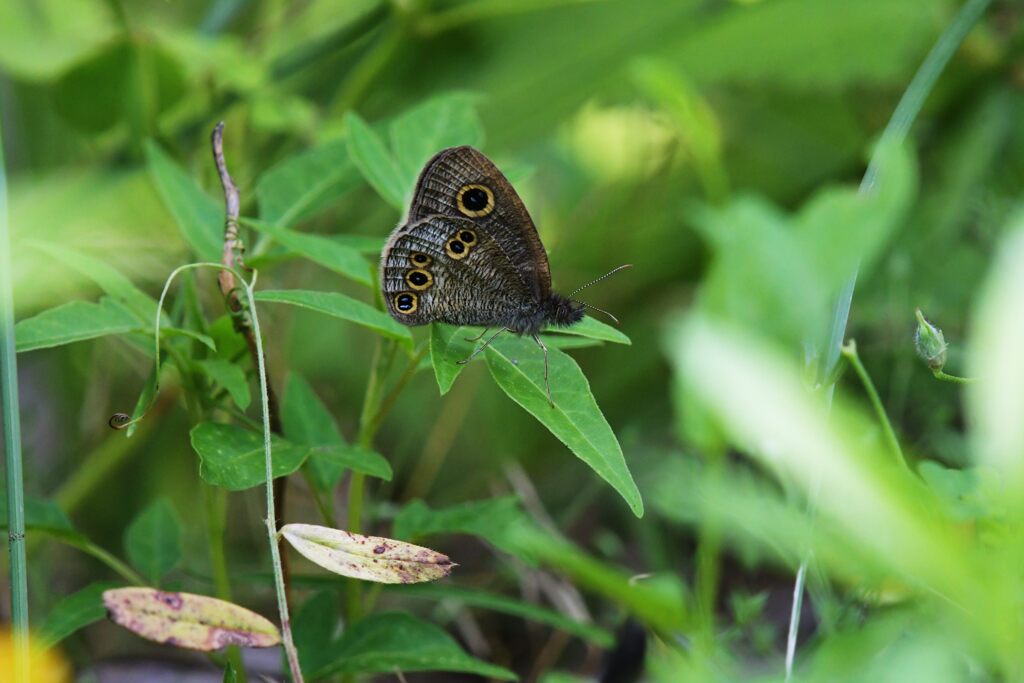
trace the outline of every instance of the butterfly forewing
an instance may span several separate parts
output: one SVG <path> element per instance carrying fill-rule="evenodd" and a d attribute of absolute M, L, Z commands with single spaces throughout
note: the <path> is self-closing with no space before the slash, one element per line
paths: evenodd
<path fill-rule="evenodd" d="M 532 219 L 512 185 L 494 164 L 476 149 L 464 146 L 443 150 L 427 163 L 417 182 L 406 223 L 410 225 L 429 216 L 439 215 L 471 220 L 479 230 L 492 236 L 514 268 L 530 296 L 536 301 L 542 301 L 551 292 L 551 278 L 547 256 Z M 489 196 L 489 201 L 473 204 L 470 199 Z"/>

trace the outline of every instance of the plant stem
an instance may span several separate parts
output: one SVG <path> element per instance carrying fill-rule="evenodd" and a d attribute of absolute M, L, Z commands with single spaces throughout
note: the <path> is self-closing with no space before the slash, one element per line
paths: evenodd
<path fill-rule="evenodd" d="M 14 680 L 19 683 L 30 680 L 28 640 L 29 616 L 28 612 L 23 479 L 14 313 L 13 286 L 11 274 L 11 247 L 7 209 L 7 190 L 2 133 L 0 129 L 0 391 L 2 395 L 6 481 L 9 533 L 11 621 L 15 645 L 14 658 Z"/>
<path fill-rule="evenodd" d="M 904 468 L 909 469 L 906 459 L 899 444 L 897 437 L 876 389 L 859 356 L 855 340 L 850 339 L 841 349 L 841 354 L 851 365 L 861 381 L 881 425 L 888 448 L 896 459 Z"/>
<path fill-rule="evenodd" d="M 933 371 L 933 376 L 937 379 L 953 383 L 962 384 L 971 384 L 977 382 L 976 378 L 963 377 L 954 375 L 950 375 L 940 369 Z"/>
<path fill-rule="evenodd" d="M 992 0 L 967 0 L 928 54 L 898 103 L 882 135 L 883 142 L 902 143 L 941 73 L 968 33 L 987 8 Z M 842 342 L 846 335 L 846 328 L 859 268 L 857 265 L 842 288 L 833 308 L 832 323 L 818 377 L 826 378 L 833 377 Z M 800 613 L 808 560 L 804 559 L 797 573 L 787 644 L 785 664 L 785 680 L 789 681 L 792 676 Z M 878 157 L 872 159 L 860 185 L 860 192 L 865 193 L 872 191 L 877 179 Z M 835 383 L 830 381 L 825 388 L 825 404 L 830 405 Z"/>
<path fill-rule="evenodd" d="M 53 536 L 58 540 L 87 554 L 97 559 L 132 585 L 143 586 L 149 585 L 147 581 L 138 574 L 134 570 L 111 553 L 82 536 L 66 536 L 58 534 Z"/>

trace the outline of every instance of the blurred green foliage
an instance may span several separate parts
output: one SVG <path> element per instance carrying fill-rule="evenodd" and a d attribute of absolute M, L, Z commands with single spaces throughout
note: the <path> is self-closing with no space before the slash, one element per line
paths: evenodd
<path fill-rule="evenodd" d="M 308 667 L 334 673 L 384 671 L 398 626 L 466 671 L 555 681 L 597 674 L 594 625 L 613 632 L 629 614 L 649 628 L 648 680 L 781 679 L 793 575 L 806 556 L 813 559 L 796 664 L 800 680 L 1008 680 L 1020 676 L 1020 575 L 1021 395 L 1020 205 L 1024 168 L 1024 10 L 1010 0 L 995 1 L 939 81 L 905 147 L 875 146 L 898 97 L 960 3 L 953 0 L 181 0 L 7 0 L 0 3 L 0 105 L 10 190 L 20 354 L 30 528 L 71 543 L 30 542 L 31 600 L 52 642 L 99 618 L 96 580 L 145 578 L 214 592 L 207 520 L 226 505 L 225 538 L 235 600 L 271 612 L 259 489 L 210 499 L 197 486 L 201 469 L 217 466 L 215 448 L 189 446 L 218 429 L 246 442 L 253 461 L 221 463 L 225 485 L 263 481 L 260 440 L 252 441 L 251 370 L 223 306 L 212 271 L 182 275 L 164 309 L 162 367 L 186 351 L 200 361 L 188 376 L 166 369 L 151 413 L 126 441 L 106 420 L 155 387 L 152 324 L 163 279 L 183 262 L 220 260 L 224 218 L 208 133 L 226 120 L 225 153 L 241 193 L 246 262 L 256 268 L 270 375 L 283 398 L 284 446 L 292 476 L 286 519 L 302 522 L 329 511 L 345 529 L 346 470 L 358 462 L 369 477 L 368 531 L 431 544 L 462 565 L 424 599 L 389 588 L 356 632 L 339 633 L 338 586 L 299 563 L 295 576 L 296 638 Z M 463 356 L 461 328 L 410 332 L 377 310 L 374 263 L 422 163 L 441 146 L 475 143 L 507 173 L 531 211 L 550 256 L 556 289 L 566 292 L 626 261 L 635 268 L 587 291 L 587 300 L 616 314 L 633 345 L 603 344 L 595 328 L 554 364 L 553 391 L 587 385 L 604 413 L 590 464 L 621 451 L 627 465 L 647 514 L 637 520 L 617 493 L 560 443 L 576 425 L 543 426 L 502 394 L 528 353 L 512 339 L 458 373 L 422 357 L 371 444 L 359 443 L 378 334 L 428 345 L 431 357 Z M 849 329 L 911 468 L 894 463 L 856 375 L 841 378 L 836 412 L 826 419 L 814 395 L 811 349 L 827 335 L 833 299 L 855 263 L 862 263 Z M 983 380 L 967 389 L 937 381 L 913 351 L 916 307 L 946 335 L 947 371 Z M 82 668 L 139 644 L 104 624 L 64 640 L 66 655 Z M 871 153 L 883 161 L 878 192 L 865 200 L 855 189 Z M 544 390 L 526 385 L 525 409 L 545 419 Z M 571 640 L 550 637 L 559 619 L 579 622 Z M 237 425 L 198 424 L 197 411 Z M 123 547 L 132 566 L 105 557 Z"/>

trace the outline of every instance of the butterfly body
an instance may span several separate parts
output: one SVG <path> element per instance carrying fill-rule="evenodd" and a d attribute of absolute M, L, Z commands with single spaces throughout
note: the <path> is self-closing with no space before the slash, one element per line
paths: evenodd
<path fill-rule="evenodd" d="M 445 149 L 433 157 L 421 172 L 406 219 L 393 232 L 381 256 L 381 289 L 390 315 L 401 324 L 416 326 L 436 321 L 456 325 L 495 327 L 518 334 L 535 336 L 548 325 L 569 326 L 583 319 L 584 305 L 551 291 L 549 263 L 532 220 L 510 182 L 482 153 L 468 146 Z"/>

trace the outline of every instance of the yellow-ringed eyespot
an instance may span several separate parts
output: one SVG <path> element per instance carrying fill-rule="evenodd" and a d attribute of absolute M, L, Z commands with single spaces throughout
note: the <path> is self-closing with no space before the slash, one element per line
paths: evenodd
<path fill-rule="evenodd" d="M 495 206 L 494 193 L 486 186 L 478 184 L 469 184 L 462 187 L 457 194 L 456 201 L 458 210 L 465 215 L 471 217 L 481 217 L 486 216 L 492 212 Z"/>
<path fill-rule="evenodd" d="M 422 291 L 431 287 L 434 281 L 432 274 L 428 270 L 418 268 L 407 271 L 405 275 L 405 281 L 411 289 L 418 291 Z"/>
<path fill-rule="evenodd" d="M 464 229 L 459 231 L 455 237 L 466 245 L 468 246 L 472 246 L 476 243 L 477 239 L 475 231 L 468 229 Z"/>
<path fill-rule="evenodd" d="M 467 256 L 468 256 L 470 250 L 468 245 L 463 242 L 456 236 L 448 240 L 445 245 L 445 250 L 448 256 L 455 260 L 461 260 Z"/>
<path fill-rule="evenodd" d="M 422 268 L 426 267 L 432 263 L 432 258 L 426 254 L 420 252 L 416 252 L 410 255 L 410 261 L 412 265 Z"/>
<path fill-rule="evenodd" d="M 409 292 L 401 292 L 396 294 L 393 300 L 395 309 L 400 313 L 408 315 L 413 313 L 417 310 L 418 304 L 418 298 L 416 294 Z"/>

